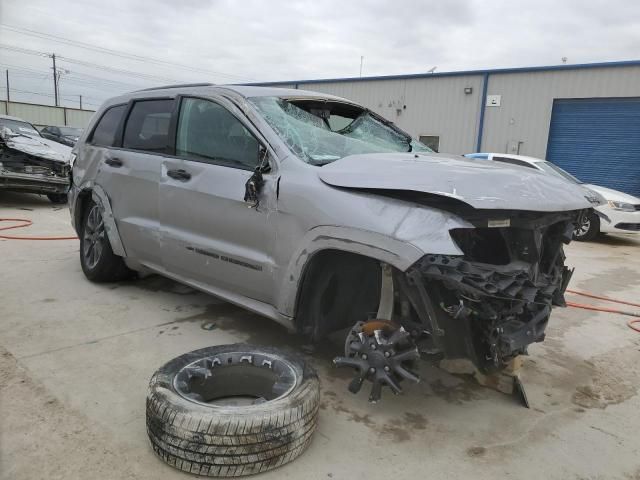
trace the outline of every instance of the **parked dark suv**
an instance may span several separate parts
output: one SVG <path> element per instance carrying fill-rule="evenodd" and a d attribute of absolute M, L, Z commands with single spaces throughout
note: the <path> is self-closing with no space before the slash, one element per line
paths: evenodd
<path fill-rule="evenodd" d="M 43 137 L 72 147 L 75 145 L 82 133 L 83 129 L 74 127 L 62 126 L 61 127 L 55 126 L 48 126 L 43 128 L 40 132 Z"/>

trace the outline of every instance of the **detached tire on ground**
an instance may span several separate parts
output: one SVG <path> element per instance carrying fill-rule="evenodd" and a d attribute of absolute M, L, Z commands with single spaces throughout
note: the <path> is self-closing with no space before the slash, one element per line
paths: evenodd
<path fill-rule="evenodd" d="M 302 453 L 309 444 L 316 426 L 319 403 L 319 382 L 315 371 L 298 357 L 275 349 L 241 344 L 210 347 L 190 352 L 172 360 L 159 369 L 150 380 L 146 411 L 147 432 L 155 453 L 170 465 L 184 471 L 200 475 L 223 477 L 243 476 L 270 470 L 290 462 Z"/>

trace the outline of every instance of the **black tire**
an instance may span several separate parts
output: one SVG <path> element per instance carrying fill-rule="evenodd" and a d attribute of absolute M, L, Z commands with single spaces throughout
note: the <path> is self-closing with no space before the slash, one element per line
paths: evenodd
<path fill-rule="evenodd" d="M 170 361 L 158 370 L 150 380 L 146 406 L 147 431 L 154 453 L 174 468 L 199 475 L 223 477 L 235 477 L 267 471 L 290 462 L 302 453 L 309 444 L 316 426 L 319 406 L 319 381 L 314 370 L 297 357 L 272 348 L 237 344 L 209 347 L 187 353 Z M 262 396 L 266 401 L 243 406 L 233 406 L 210 403 L 220 396 L 229 397 L 249 394 L 253 397 Z M 271 384 L 275 378 L 280 379 L 275 384 L 286 390 L 280 392 Z"/>
<path fill-rule="evenodd" d="M 600 231 L 600 220 L 598 216 L 594 213 L 589 213 L 585 218 L 583 224 L 578 227 L 574 232 L 573 236 L 574 240 L 579 241 L 592 241 L 599 235 Z"/>
<path fill-rule="evenodd" d="M 68 201 L 68 195 L 65 193 L 49 193 L 51 194 L 47 194 L 47 197 L 52 203 L 57 204 L 66 204 Z"/>
<path fill-rule="evenodd" d="M 114 254 L 107 236 L 103 222 L 95 226 L 95 215 L 99 215 L 100 222 L 102 218 L 102 208 L 90 199 L 83 212 L 79 235 L 80 239 L 80 261 L 82 269 L 88 280 L 95 282 L 110 282 L 123 280 L 131 277 L 133 273 L 125 264 L 123 258 Z"/>

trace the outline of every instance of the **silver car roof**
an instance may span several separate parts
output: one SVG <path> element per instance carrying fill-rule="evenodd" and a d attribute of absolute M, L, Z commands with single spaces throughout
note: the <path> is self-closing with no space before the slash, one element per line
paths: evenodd
<path fill-rule="evenodd" d="M 148 89 L 127 93 L 110 99 L 105 102 L 104 106 L 108 106 L 120 103 L 124 103 L 136 98 L 152 98 L 170 96 L 174 96 L 180 94 L 210 96 L 222 93 L 226 93 L 245 98 L 262 97 L 303 98 L 316 98 L 339 101 L 344 103 L 355 104 L 347 99 L 324 93 L 297 89 L 292 89 L 272 87 L 265 87 L 242 85 L 179 85 L 177 86 L 165 86 L 154 89 Z"/>

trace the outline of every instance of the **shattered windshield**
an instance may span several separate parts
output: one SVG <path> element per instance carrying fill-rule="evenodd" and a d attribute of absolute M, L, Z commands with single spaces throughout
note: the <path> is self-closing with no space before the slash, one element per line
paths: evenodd
<path fill-rule="evenodd" d="M 0 118 L 0 129 L 7 128 L 12 132 L 16 134 L 23 134 L 35 136 L 40 136 L 40 133 L 31 124 L 22 121 L 4 118 Z"/>
<path fill-rule="evenodd" d="M 297 101 L 290 101 L 276 97 L 255 97 L 250 100 L 258 109 L 269 124 L 296 155 L 308 163 L 316 165 L 324 165 L 349 155 L 359 154 L 393 152 L 426 151 L 430 153 L 430 149 L 402 132 L 393 128 L 382 120 L 364 109 L 344 103 L 314 99 L 305 99 Z"/>

